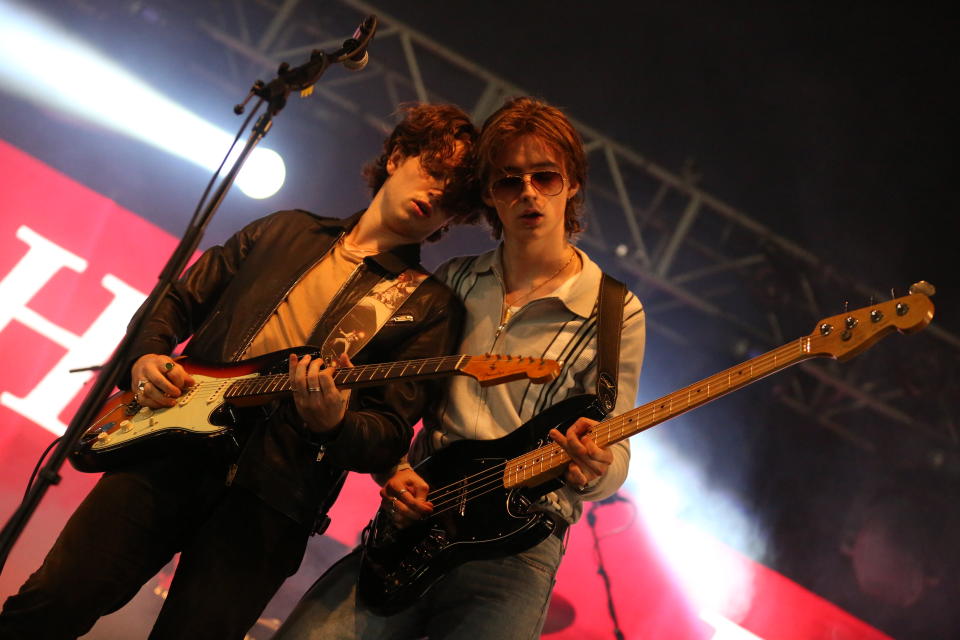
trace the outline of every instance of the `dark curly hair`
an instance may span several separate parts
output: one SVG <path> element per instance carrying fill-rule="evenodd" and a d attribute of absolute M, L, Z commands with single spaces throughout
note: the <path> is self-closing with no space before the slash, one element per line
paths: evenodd
<path fill-rule="evenodd" d="M 476 140 L 477 132 L 468 115 L 460 108 L 451 104 L 407 104 L 400 107 L 405 116 L 385 140 L 382 154 L 364 167 L 362 173 L 374 196 L 390 176 L 386 166 L 392 153 L 398 151 L 406 158 L 419 156 L 421 164 L 430 176 L 447 181 L 448 185 L 441 200 L 441 206 L 450 211 L 457 212 L 450 218 L 453 223 L 471 223 L 476 221 L 480 213 L 479 205 L 463 185 L 469 184 L 472 167 L 469 162 L 470 151 Z M 429 236 L 426 241 L 434 241 L 440 238 L 446 227 Z M 458 142 L 462 144 L 463 155 L 458 157 Z"/>
<path fill-rule="evenodd" d="M 569 237 L 582 231 L 580 216 L 587 170 L 587 164 L 581 136 L 560 110 L 532 97 L 517 97 L 509 100 L 485 121 L 474 149 L 474 192 L 478 194 L 486 190 L 497 168 L 497 159 L 505 147 L 522 136 L 533 135 L 540 139 L 559 155 L 566 180 L 570 184 L 579 186 L 578 193 L 567 202 L 565 212 L 565 231 Z M 502 235 L 502 225 L 494 208 L 484 204 L 480 210 L 490 226 L 493 237 L 499 239 Z"/>

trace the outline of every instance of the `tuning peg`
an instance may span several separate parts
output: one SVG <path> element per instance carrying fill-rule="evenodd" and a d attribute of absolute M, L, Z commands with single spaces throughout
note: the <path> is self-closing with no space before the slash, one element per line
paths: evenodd
<path fill-rule="evenodd" d="M 896 296 L 895 293 L 895 289 L 893 288 L 890 289 L 890 293 L 891 301 L 893 298 L 894 300 Z"/>
<path fill-rule="evenodd" d="M 935 287 L 931 284 L 922 280 L 909 286 L 909 294 L 915 294 L 919 293 L 931 297 L 935 295 L 936 291 Z"/>

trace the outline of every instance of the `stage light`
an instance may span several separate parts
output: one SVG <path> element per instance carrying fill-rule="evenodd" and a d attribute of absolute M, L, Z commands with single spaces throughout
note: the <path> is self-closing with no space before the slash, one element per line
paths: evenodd
<path fill-rule="evenodd" d="M 754 577 L 750 569 L 730 556 L 713 553 L 710 540 L 725 539 L 752 558 L 763 558 L 767 542 L 750 514 L 730 496 L 712 486 L 710 480 L 661 432 L 651 431 L 631 441 L 632 461 L 625 487 L 631 494 L 641 514 L 647 531 L 656 544 L 658 551 L 689 599 L 698 609 L 706 611 L 724 611 L 735 618 L 749 609 L 754 596 Z"/>
<path fill-rule="evenodd" d="M 61 27 L 21 4 L 0 0 L 0 77 L 6 90 L 118 131 L 174 154 L 211 171 L 218 166 L 233 137 L 155 90 Z M 274 195 L 282 185 L 285 177 L 284 160 L 273 150 L 258 147 L 252 154 L 237 178 L 237 187 L 249 197 L 260 199 Z"/>

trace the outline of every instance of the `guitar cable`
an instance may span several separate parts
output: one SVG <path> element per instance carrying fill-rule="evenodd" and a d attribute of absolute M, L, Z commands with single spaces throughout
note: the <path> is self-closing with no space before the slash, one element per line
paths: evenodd
<path fill-rule="evenodd" d="M 636 508 L 630 500 L 623 498 L 618 492 L 609 498 L 596 502 L 592 502 L 586 514 L 586 519 L 592 534 L 594 550 L 597 562 L 597 572 L 603 580 L 607 601 L 608 609 L 614 628 L 614 637 L 618 640 L 625 640 L 625 636 L 620 626 L 613 599 L 610 578 L 605 566 L 600 546 L 600 540 L 622 532 L 631 526 L 636 517 Z M 613 531 L 602 536 L 598 536 L 596 528 L 596 509 L 603 505 L 611 504 L 617 501 L 621 501 L 629 503 L 633 509 L 633 515 L 627 524 Z"/>
<path fill-rule="evenodd" d="M 62 438 L 62 436 L 54 439 L 43 452 L 39 458 L 28 481 L 22 502 L 26 500 L 44 461 L 47 457 L 52 449 Z M 52 484 L 57 484 L 60 479 L 56 479 Z"/>

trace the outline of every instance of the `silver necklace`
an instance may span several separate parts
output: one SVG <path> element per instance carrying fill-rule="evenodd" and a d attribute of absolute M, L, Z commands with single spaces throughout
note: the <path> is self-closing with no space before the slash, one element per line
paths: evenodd
<path fill-rule="evenodd" d="M 576 255 L 576 251 L 571 248 L 571 254 L 567 261 L 555 272 L 547 279 L 542 282 L 538 285 L 532 288 L 524 295 L 519 298 L 514 300 L 513 304 L 508 305 L 506 301 L 506 294 L 504 297 L 502 313 L 501 327 L 506 324 L 513 315 L 512 308 L 520 306 L 522 302 L 527 300 L 537 291 L 553 280 L 568 267 Z"/>

